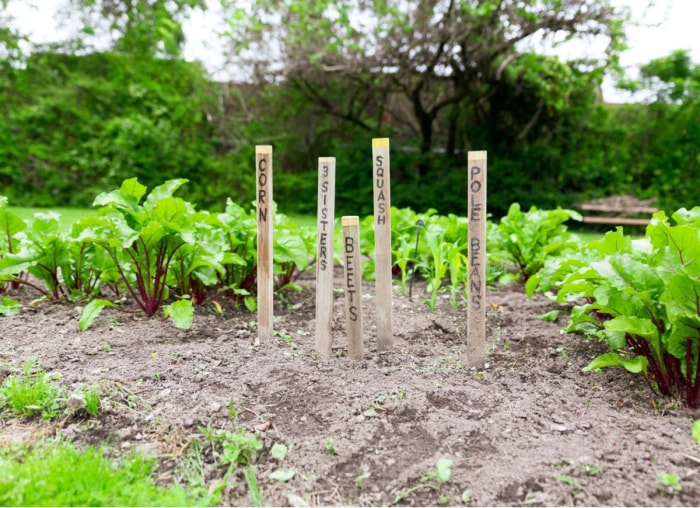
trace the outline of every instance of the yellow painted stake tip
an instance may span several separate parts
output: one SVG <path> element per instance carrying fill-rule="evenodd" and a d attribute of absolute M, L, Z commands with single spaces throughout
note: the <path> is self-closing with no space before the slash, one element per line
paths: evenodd
<path fill-rule="evenodd" d="M 468 154 L 468 158 L 471 159 L 478 160 L 482 159 L 486 159 L 487 155 L 487 151 L 469 151 Z"/>
<path fill-rule="evenodd" d="M 272 146 L 270 145 L 256 145 L 256 153 L 267 154 L 272 153 Z"/>
<path fill-rule="evenodd" d="M 382 148 L 389 147 L 390 142 L 390 138 L 373 138 L 372 141 L 372 147 L 375 148 Z"/>
<path fill-rule="evenodd" d="M 343 216 L 341 220 L 342 224 L 342 226 L 351 226 L 358 225 L 359 223 L 359 217 L 357 216 Z"/>

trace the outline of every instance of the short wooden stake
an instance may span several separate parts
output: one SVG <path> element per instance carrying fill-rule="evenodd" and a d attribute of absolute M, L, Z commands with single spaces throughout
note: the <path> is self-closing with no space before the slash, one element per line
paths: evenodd
<path fill-rule="evenodd" d="M 363 351 L 361 289 L 361 276 L 359 230 L 359 218 L 355 216 L 343 216 L 342 220 L 343 240 L 343 256 L 345 267 L 345 305 L 348 341 L 348 353 L 350 358 L 354 360 L 361 360 L 363 356 Z"/>
<path fill-rule="evenodd" d="M 333 311 L 334 229 L 335 173 L 336 159 L 332 157 L 320 157 L 318 162 L 317 245 L 316 280 L 316 352 L 325 359 L 332 355 L 332 317 Z"/>
<path fill-rule="evenodd" d="M 391 236 L 390 164 L 389 138 L 374 138 L 372 141 L 373 163 L 375 248 L 375 267 L 377 347 L 379 351 L 390 351 L 393 346 L 392 321 L 392 261 Z"/>
<path fill-rule="evenodd" d="M 273 198 L 273 181 L 272 146 L 256 146 L 256 170 L 257 174 L 256 183 L 257 196 L 256 200 L 257 210 L 257 263 L 258 337 L 256 343 L 263 341 L 271 341 L 273 332 L 272 328 L 273 318 L 273 212 L 272 202 Z"/>
<path fill-rule="evenodd" d="M 487 151 L 469 151 L 468 156 L 469 180 L 468 203 L 469 216 L 468 221 L 468 261 L 469 265 L 468 280 L 468 320 L 467 343 L 467 366 L 482 369 L 485 364 L 485 319 L 486 297 L 486 254 L 487 156 Z"/>

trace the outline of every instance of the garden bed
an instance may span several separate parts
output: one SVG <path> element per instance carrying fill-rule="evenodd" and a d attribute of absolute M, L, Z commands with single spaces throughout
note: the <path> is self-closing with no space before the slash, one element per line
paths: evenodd
<path fill-rule="evenodd" d="M 566 313 L 556 322 L 546 322 L 536 317 L 558 307 L 540 294 L 528 301 L 520 287 L 502 287 L 487 293 L 487 367 L 480 373 L 465 368 L 466 309 L 454 309 L 441 298 L 434 313 L 426 310 L 422 286 L 412 301 L 396 293 L 393 302 L 394 351 L 378 354 L 374 342 L 374 287 L 364 282 L 363 299 L 366 346 L 365 361 L 352 361 L 346 358 L 342 292 L 335 297 L 334 358 L 319 361 L 314 351 L 314 284 L 308 274 L 301 282 L 305 289 L 276 301 L 274 342 L 255 347 L 255 314 L 225 306 L 221 315 L 212 305 L 198 309 L 191 330 L 179 330 L 170 323 L 107 309 L 85 333 L 78 332 L 79 311 L 73 306 L 44 303 L 24 309 L 21 315 L 1 318 L 0 363 L 15 367 L 32 357 L 69 387 L 100 383 L 103 407 L 98 418 L 60 417 L 51 423 L 10 419 L 3 422 L 0 441 L 31 441 L 57 432 L 80 444 L 108 444 L 121 452 L 133 449 L 159 456 L 158 481 L 164 485 L 183 478 L 182 459 L 192 455 L 192 443 L 201 436 L 201 428 L 232 429 L 238 426 L 261 436 L 265 447 L 257 453 L 256 470 L 266 504 L 361 505 L 412 504 L 534 505 L 700 505 L 700 451 L 690 435 L 690 425 L 699 415 L 670 400 L 654 397 L 643 379 L 618 369 L 586 374 L 580 370 L 608 347 L 577 335 L 560 333 Z M 223 494 L 224 504 L 250 505 L 243 472 L 235 472 Z M 421 480 L 443 457 L 453 462 L 449 481 Z M 213 485 L 222 472 L 214 453 L 201 453 L 207 483 Z M 274 442 L 291 447 L 282 464 L 269 453 Z M 675 490 L 660 481 L 658 474 L 678 474 L 681 490 Z M 269 478 L 272 472 L 281 468 L 295 475 L 285 483 Z M 343 287 L 339 270 L 335 287 Z"/>

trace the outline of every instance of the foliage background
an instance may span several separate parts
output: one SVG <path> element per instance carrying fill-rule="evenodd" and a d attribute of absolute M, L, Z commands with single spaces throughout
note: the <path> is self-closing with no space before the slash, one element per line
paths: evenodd
<path fill-rule="evenodd" d="M 429 151 L 419 129 L 395 112 L 411 109 L 406 96 L 357 70 L 358 85 L 352 88 L 347 78 L 320 73 L 312 65 L 303 76 L 288 74 L 286 79 L 252 79 L 245 83 L 213 83 L 199 64 L 184 61 L 179 51 L 183 38 L 178 17 L 206 4 L 195 0 L 167 2 L 141 0 L 132 2 L 70 0 L 87 21 L 79 38 L 53 47 L 35 48 L 31 56 L 23 55 L 18 45 L 23 36 L 8 29 L 0 18 L 0 193 L 17 206 L 90 205 L 92 196 L 133 176 L 150 188 L 167 179 L 189 178 L 186 198 L 212 210 L 224 209 L 226 196 L 244 204 L 253 202 L 254 174 L 251 161 L 256 143 L 274 145 L 275 199 L 285 213 L 314 213 L 316 204 L 316 157 L 332 155 L 337 158 L 337 210 L 339 214 L 371 214 L 371 137 L 392 137 L 392 205 L 466 215 L 466 151 L 486 149 L 489 153 L 489 207 L 495 218 L 504 215 L 512 202 L 543 208 L 570 207 L 583 200 L 623 193 L 656 199 L 661 208 L 672 210 L 697 204 L 692 184 L 699 176 L 697 147 L 700 143 L 700 71 L 683 50 L 647 64 L 638 83 L 622 82 L 625 87 L 652 91 L 655 97 L 650 103 L 616 105 L 601 103 L 599 89 L 603 73 L 615 68 L 614 58 L 597 66 L 529 53 L 515 59 L 489 88 L 489 108 L 479 107 L 474 95 L 466 95 L 435 114 Z M 88 35 L 99 27 L 93 21 L 96 13 L 119 34 L 109 51 L 91 51 Z M 344 115 L 348 94 L 366 91 L 362 108 Z M 311 96 L 309 90 L 323 90 L 322 98 Z M 491 70 L 504 62 L 489 59 Z"/>

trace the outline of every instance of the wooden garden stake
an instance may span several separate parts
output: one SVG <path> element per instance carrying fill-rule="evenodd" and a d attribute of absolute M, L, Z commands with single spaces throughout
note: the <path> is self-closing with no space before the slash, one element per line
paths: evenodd
<path fill-rule="evenodd" d="M 256 167 L 257 175 L 256 182 L 257 200 L 257 275 L 258 321 L 258 337 L 256 343 L 263 341 L 272 341 L 273 308 L 273 211 L 272 202 L 273 198 L 272 163 L 272 146 L 265 145 L 256 147 Z"/>
<path fill-rule="evenodd" d="M 468 156 L 469 180 L 468 203 L 469 216 L 468 225 L 468 299 L 467 366 L 482 369 L 485 364 L 485 338 L 486 252 L 487 151 L 469 151 Z"/>
<path fill-rule="evenodd" d="M 329 358 L 332 353 L 332 327 L 333 299 L 334 219 L 335 181 L 335 171 L 336 159 L 332 157 L 319 157 L 318 162 L 318 193 L 317 216 L 318 226 L 317 245 L 316 282 L 316 351 L 323 358 Z"/>
<path fill-rule="evenodd" d="M 390 351 L 393 346 L 392 323 L 392 262 L 391 239 L 391 219 L 389 138 L 374 138 L 372 141 L 373 163 L 375 248 L 376 310 L 377 345 L 378 351 Z"/>
<path fill-rule="evenodd" d="M 359 230 L 359 218 L 355 216 L 343 216 L 342 220 L 344 261 L 345 265 L 345 305 L 348 341 L 348 353 L 350 358 L 354 360 L 361 360 L 363 356 L 361 289 L 361 276 Z"/>

